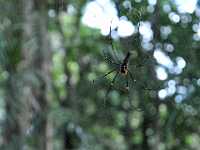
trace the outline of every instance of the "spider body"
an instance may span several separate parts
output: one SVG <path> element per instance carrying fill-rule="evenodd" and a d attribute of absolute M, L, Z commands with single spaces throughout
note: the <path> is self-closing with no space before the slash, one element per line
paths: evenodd
<path fill-rule="evenodd" d="M 131 72 L 130 72 L 128 68 L 128 64 L 130 57 L 131 53 L 128 51 L 126 55 L 122 61 L 118 63 L 119 62 L 114 62 L 114 61 L 108 58 L 106 58 L 109 62 L 110 63 L 116 66 L 116 67 L 107 73 L 103 76 L 102 76 L 103 78 L 114 72 L 116 72 L 112 80 L 108 89 L 107 95 L 113 85 L 118 75 L 120 74 L 124 76 L 125 76 L 126 80 L 126 90 L 130 89 L 129 88 L 128 77 L 130 77 L 133 82 L 134 80 L 134 79 Z"/>
<path fill-rule="evenodd" d="M 128 67 L 127 64 L 124 64 L 120 66 L 120 73 L 124 75 L 127 75 L 128 71 L 128 69 L 127 71 Z"/>
<path fill-rule="evenodd" d="M 127 75 L 128 73 L 128 61 L 130 57 L 130 53 L 129 51 L 124 59 L 122 64 L 120 64 L 120 73 L 124 75 Z"/>
<path fill-rule="evenodd" d="M 107 52 L 103 51 L 105 58 L 106 61 L 113 66 L 113 69 L 108 72 L 99 78 L 98 79 L 104 78 L 114 72 L 115 72 L 114 77 L 113 77 L 107 90 L 106 93 L 104 101 L 105 104 L 105 99 L 106 99 L 112 87 L 113 87 L 117 77 L 119 76 L 117 75 L 123 75 L 125 78 L 126 83 L 125 90 L 123 89 L 119 89 L 125 92 L 128 92 L 129 90 L 129 80 L 133 81 L 131 82 L 133 83 L 137 82 L 136 81 L 133 76 L 131 71 L 129 69 L 128 64 L 130 59 L 131 53 L 130 51 L 127 52 L 123 60 L 119 61 L 121 60 L 117 57 L 114 45 L 113 44 L 111 34 L 111 26 L 110 28 L 110 32 L 109 37 L 111 46 L 114 56 L 115 57 L 117 61 L 114 60 L 112 56 L 110 58 L 107 54 Z M 148 90 L 146 87 L 142 87 L 143 89 Z M 93 82 L 94 84 L 94 79 Z"/>

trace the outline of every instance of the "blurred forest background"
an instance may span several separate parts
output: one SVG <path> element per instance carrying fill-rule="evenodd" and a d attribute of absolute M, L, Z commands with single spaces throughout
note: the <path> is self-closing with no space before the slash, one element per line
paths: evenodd
<path fill-rule="evenodd" d="M 5 150 L 200 150 L 200 145 L 200 53 L 200 9 L 196 0 L 104 0 L 0 0 L 0 149 Z M 116 54 L 121 60 L 126 54 L 128 50 L 132 53 L 129 63 L 129 69 L 134 77 L 134 81 L 129 79 L 129 91 L 121 90 L 126 88 L 126 79 L 119 75 L 112 89 L 107 93 L 114 74 L 111 74 L 105 78 L 97 79 L 113 68 L 105 59 L 109 57 L 114 59 Z M 114 49 L 112 49 L 112 41 Z"/>

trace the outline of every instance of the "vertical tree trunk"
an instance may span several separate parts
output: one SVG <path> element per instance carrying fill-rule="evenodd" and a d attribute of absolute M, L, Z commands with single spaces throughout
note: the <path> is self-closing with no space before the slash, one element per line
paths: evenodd
<path fill-rule="evenodd" d="M 2 149 L 11 149 L 20 150 L 24 148 L 41 150 L 52 149 L 51 143 L 52 129 L 51 122 L 47 118 L 48 109 L 47 92 L 50 82 L 50 65 L 51 55 L 48 44 L 47 31 L 48 18 L 47 13 L 47 0 L 40 1 L 38 0 L 19 0 L 11 1 L 11 0 L 5 3 L 8 4 L 5 10 L 11 23 L 10 27 L 5 32 L 5 39 L 9 42 L 5 50 L 7 55 L 8 55 L 7 62 L 4 66 L 9 75 L 6 83 L 5 108 L 6 115 L 3 139 Z M 33 141 L 29 143 L 25 143 L 27 137 Z"/>
<path fill-rule="evenodd" d="M 17 41 L 18 47 L 14 47 L 12 53 L 10 60 L 11 60 L 9 66 L 5 69 L 8 71 L 9 75 L 6 86 L 6 101 L 5 99 L 6 106 L 5 108 L 6 112 L 6 116 L 4 133 L 3 142 L 3 149 L 11 149 L 20 150 L 24 148 L 30 149 L 45 150 L 52 150 L 51 140 L 52 132 L 52 126 L 51 121 L 47 119 L 48 109 L 48 97 L 47 93 L 50 88 L 50 69 L 51 53 L 49 48 L 47 27 L 48 23 L 47 8 L 47 0 L 40 1 L 38 0 L 16 0 L 13 4 L 10 2 L 13 6 L 13 8 L 19 9 L 20 13 L 13 9 L 14 16 L 21 18 L 20 24 L 14 23 L 16 20 L 16 18 L 11 19 L 14 28 L 18 25 L 22 26 L 20 33 L 11 38 L 12 39 Z M 21 58 L 14 55 L 16 49 L 21 51 Z M 11 63 L 14 59 L 21 59 L 18 63 Z M 26 143 L 27 138 L 32 141 L 30 143 Z M 9 52 L 9 47 L 7 51 Z"/>
<path fill-rule="evenodd" d="M 0 33 L 4 36 L 0 39 L 5 41 L 3 41 L 5 44 L 5 48 L 0 50 L 6 55 L 4 55 L 5 62 L 1 60 L 1 64 L 4 68 L 7 73 L 8 73 L 8 77 L 5 83 L 5 119 L 3 124 L 3 128 L 2 141 L 1 149 L 8 150 L 13 149 L 17 150 L 21 150 L 23 141 L 22 130 L 20 124 L 20 115 L 21 103 L 19 98 L 18 100 L 18 94 L 19 90 L 18 90 L 16 82 L 17 78 L 17 63 L 18 57 L 21 41 L 21 34 L 20 29 L 16 27 L 16 23 L 17 25 L 21 20 L 22 16 L 19 15 L 16 19 L 16 14 L 21 14 L 21 11 L 17 8 L 19 8 L 19 0 L 9 1 L 9 0 L 5 2 L 0 2 L 1 8 L 1 12 L 2 16 L 0 16 L 1 22 L 5 19 L 10 21 L 10 24 L 5 27 Z M 4 15 L 2 14 L 6 14 L 6 18 Z"/>
<path fill-rule="evenodd" d="M 23 48 L 22 51 L 23 60 L 20 67 L 20 69 L 23 73 L 26 69 L 29 73 L 31 72 L 37 83 L 33 82 L 30 83 L 31 95 L 33 101 L 35 101 L 36 106 L 31 106 L 33 109 L 33 117 L 34 123 L 33 121 L 34 135 L 35 149 L 42 150 L 46 150 L 46 149 L 50 150 L 52 147 L 50 143 L 51 134 L 49 133 L 52 132 L 50 128 L 51 126 L 47 120 L 48 107 L 47 98 L 47 92 L 49 88 L 50 80 L 50 67 L 51 53 L 48 44 L 48 40 L 47 35 L 48 37 L 47 27 L 48 23 L 47 6 L 47 0 L 40 1 L 36 0 L 23 0 L 24 20 Z M 26 42 L 34 42 L 30 44 L 30 45 Z"/>
<path fill-rule="evenodd" d="M 20 125 L 19 116 L 20 118 L 19 114 L 20 108 L 19 110 L 20 104 L 20 103 L 16 96 L 15 79 L 15 78 L 11 76 L 7 79 L 6 88 L 6 94 L 5 98 L 6 102 L 5 106 L 6 118 L 4 124 L 5 122 L 3 137 L 3 141 L 2 146 L 1 148 L 5 150 L 14 149 L 18 150 L 22 149 L 22 139 L 23 139 Z"/>

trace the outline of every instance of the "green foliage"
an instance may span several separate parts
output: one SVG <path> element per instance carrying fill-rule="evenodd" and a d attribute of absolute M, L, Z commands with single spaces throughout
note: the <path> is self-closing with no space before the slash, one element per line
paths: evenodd
<path fill-rule="evenodd" d="M 111 70 L 114 67 L 105 60 L 104 51 L 109 58 L 116 55 L 108 52 L 113 52 L 109 37 L 101 35 L 99 29 L 94 29 L 82 24 L 81 19 L 85 6 L 88 2 L 75 0 L 67 1 L 63 1 L 62 9 L 65 2 L 67 6 L 67 11 L 48 6 L 54 6 L 55 1 L 49 0 L 45 12 L 47 15 L 51 11 L 55 13 L 53 17 L 49 15 L 47 28 L 50 46 L 48 53 L 53 53 L 49 59 L 50 74 L 39 67 L 47 65 L 45 64 L 23 70 L 23 46 L 38 47 L 41 52 L 45 51 L 41 45 L 34 45 L 31 40 L 38 40 L 37 35 L 26 41 L 23 37 L 25 21 L 22 14 L 17 8 L 16 3 L 0 1 L 0 4 L 5 3 L 5 8 L 0 9 L 0 121 L 4 122 L 10 119 L 17 122 L 17 125 L 27 132 L 21 134 L 25 147 L 29 149 L 37 149 L 37 145 L 42 144 L 39 142 L 41 130 L 40 127 L 46 123 L 51 136 L 44 138 L 47 144 L 50 140 L 54 150 L 65 149 L 74 149 L 101 150 L 105 149 L 116 150 L 129 150 L 133 149 L 142 150 L 181 150 L 185 149 L 190 150 L 199 150 L 200 133 L 199 128 L 200 119 L 199 114 L 200 110 L 199 87 L 199 76 L 200 52 L 199 41 L 194 41 L 193 25 L 199 22 L 199 18 L 194 14 L 187 13 L 183 14 L 179 13 L 176 6 L 172 2 L 167 0 L 161 1 L 154 6 L 154 12 L 149 11 L 150 7 L 147 1 L 135 2 L 137 1 L 129 1 L 131 5 L 134 9 L 130 10 L 124 7 L 125 0 L 114 1 L 120 11 L 119 16 L 126 16 L 135 25 L 142 21 L 147 21 L 151 22 L 154 37 L 152 41 L 153 47 L 152 51 L 145 51 L 142 45 L 142 36 L 137 33 L 130 37 L 112 40 L 118 57 L 123 58 L 127 51 L 131 51 L 130 65 L 129 68 L 134 77 L 134 81 L 129 78 L 129 91 L 125 90 L 126 83 L 126 79 L 123 75 L 118 77 L 114 85 L 108 93 L 108 89 L 114 76 L 114 72 L 105 78 L 99 78 Z M 153 54 L 154 50 L 158 47 L 170 57 L 175 62 L 178 57 L 182 57 L 186 62 L 186 66 L 180 74 L 173 74 L 167 68 L 168 79 L 162 81 L 157 79 L 155 69 L 159 65 L 155 60 Z M 176 92 L 164 99 L 160 99 L 158 95 L 158 91 L 167 88 L 169 79 L 176 81 Z M 166 4 L 170 6 L 172 10 L 182 17 L 191 18 L 186 24 L 182 21 L 175 23 L 169 19 L 169 14 L 162 9 Z M 25 113 L 9 116 L 9 111 L 17 107 L 19 111 L 27 105 L 31 105 Z M 172 31 L 167 38 L 163 38 L 160 28 L 167 25 Z M 164 45 L 168 43 L 173 45 L 175 51 L 169 52 L 164 50 Z M 20 119 L 22 120 L 29 115 L 31 116 L 28 125 L 21 124 Z M 2 132 L 0 141 L 4 141 L 5 136 L 2 131 L 7 127 L 1 126 L 0 132 Z M 178 91 L 179 86 L 188 87 L 185 93 Z M 182 102 L 177 102 L 181 94 L 187 94 L 185 98 Z M 38 116 L 46 118 L 47 122 L 42 122 Z M 41 53 L 32 55 L 33 57 L 40 58 Z M 16 137 L 11 143 L 17 146 Z M 7 134 L 14 134 L 14 130 L 10 130 Z M 37 32 L 44 36 L 41 29 Z M 35 16 L 41 13 L 36 11 Z M 52 123 L 49 128 L 48 121 Z M 13 13 L 9 8 L 13 8 Z M 38 74 L 43 79 L 38 78 Z M 7 101 L 9 97 L 12 101 Z"/>

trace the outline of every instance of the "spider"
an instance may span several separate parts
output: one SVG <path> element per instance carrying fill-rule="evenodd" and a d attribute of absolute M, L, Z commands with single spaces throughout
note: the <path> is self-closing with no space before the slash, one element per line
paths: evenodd
<path fill-rule="evenodd" d="M 128 67 L 129 60 L 130 60 L 131 53 L 132 52 L 128 51 L 125 56 L 123 60 L 121 61 L 123 62 L 118 62 L 120 63 L 114 61 L 110 58 L 107 56 L 106 55 L 105 60 L 109 62 L 110 64 L 114 65 L 114 68 L 108 72 L 104 75 L 99 78 L 104 78 L 114 72 L 116 72 L 113 78 L 110 83 L 109 87 L 106 93 L 106 98 L 109 93 L 115 82 L 118 75 L 120 74 L 126 78 L 126 85 L 125 90 L 128 91 L 129 89 L 129 81 L 128 83 L 129 76 L 133 82 L 135 82 L 134 78 L 131 72 Z M 93 80 L 93 84 L 94 82 L 96 80 Z"/>
<path fill-rule="evenodd" d="M 109 57 L 104 51 L 105 60 L 110 64 L 113 65 L 113 69 L 108 72 L 102 76 L 96 79 L 98 80 L 100 78 L 104 78 L 114 72 L 116 72 L 114 76 L 111 81 L 106 93 L 105 97 L 106 99 L 108 95 L 116 80 L 118 76 L 119 75 L 123 75 L 121 76 L 125 77 L 126 83 L 125 90 L 123 89 L 119 89 L 124 92 L 129 92 L 129 77 L 133 83 L 136 82 L 136 81 L 133 76 L 130 70 L 129 69 L 129 64 L 128 66 L 130 59 L 131 53 L 129 50 L 126 54 L 122 60 L 122 61 L 119 60 L 116 54 L 117 54 L 112 41 L 111 32 L 111 26 L 110 28 L 110 32 L 109 36 L 111 47 L 112 53 L 113 51 L 114 57 L 119 61 L 114 61 L 113 57 Z M 149 89 L 143 86 L 141 88 L 145 90 L 149 90 Z M 140 65 L 135 66 L 138 67 L 140 67 Z M 95 81 L 96 80 L 93 80 L 93 84 Z"/>
<path fill-rule="evenodd" d="M 123 75 L 126 79 L 126 90 L 130 89 L 129 88 L 128 77 L 129 75 L 132 81 L 135 81 L 132 74 L 128 68 L 128 64 L 130 57 L 131 53 L 128 51 L 122 62 L 118 63 L 111 60 L 110 58 L 106 57 L 105 59 L 110 63 L 114 65 L 115 65 L 114 69 L 113 69 L 104 75 L 103 78 L 116 71 L 116 73 L 113 78 L 110 84 L 110 86 L 108 90 L 108 93 L 110 89 L 113 85 L 116 79 L 119 74 Z"/>
<path fill-rule="evenodd" d="M 119 75 L 125 77 L 126 82 L 125 89 L 123 88 L 117 89 L 124 93 L 128 93 L 128 98 L 129 102 L 132 107 L 133 108 L 139 110 L 137 111 L 141 111 L 141 109 L 136 107 L 132 105 L 130 101 L 129 84 L 129 80 L 130 78 L 132 83 L 136 83 L 136 81 L 132 73 L 129 69 L 129 64 L 131 53 L 129 50 L 124 57 L 122 61 L 117 62 L 115 61 L 111 58 L 107 56 L 105 56 L 105 60 L 112 65 L 113 65 L 113 69 L 109 71 L 102 76 L 96 79 L 103 78 L 105 78 L 106 77 L 112 73 L 115 72 L 114 76 L 111 81 L 105 95 L 104 100 L 104 106 L 107 98 L 108 98 L 108 94 L 109 94 L 112 87 L 113 87 L 116 80 Z M 149 88 L 145 85 L 140 85 L 139 83 L 140 89 L 150 91 L 154 89 Z M 134 67 L 141 67 L 141 65 L 137 65 Z M 95 81 L 96 80 L 93 80 L 93 84 Z"/>

